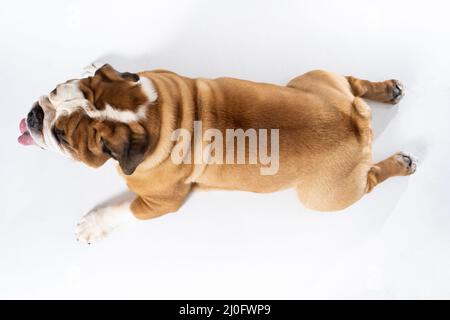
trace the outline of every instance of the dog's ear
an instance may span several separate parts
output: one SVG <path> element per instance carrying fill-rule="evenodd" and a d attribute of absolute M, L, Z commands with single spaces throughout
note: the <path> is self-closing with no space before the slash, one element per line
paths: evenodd
<path fill-rule="evenodd" d="M 103 80 L 108 81 L 118 81 L 123 80 L 135 82 L 139 81 L 139 77 L 137 74 L 128 72 L 120 72 L 114 69 L 111 65 L 107 64 L 104 64 L 103 66 L 96 70 L 95 75 L 96 76 L 100 76 Z"/>
<path fill-rule="evenodd" d="M 144 159 L 149 146 L 149 142 L 148 135 L 143 127 L 137 123 L 133 124 L 113 123 L 115 124 L 110 123 L 107 127 L 102 130 L 100 143 L 102 144 L 102 151 L 107 155 L 117 160 L 124 174 L 129 175 L 133 174 L 137 167 Z"/>

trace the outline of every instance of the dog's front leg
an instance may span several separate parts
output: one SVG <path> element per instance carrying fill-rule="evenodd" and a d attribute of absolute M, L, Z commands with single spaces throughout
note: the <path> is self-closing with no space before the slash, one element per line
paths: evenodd
<path fill-rule="evenodd" d="M 82 217 L 77 226 L 76 232 L 77 240 L 90 244 L 99 240 L 105 237 L 116 228 L 121 225 L 134 221 L 138 221 L 138 220 L 131 211 L 131 200 L 125 200 L 125 201 L 115 204 L 97 208 L 89 212 L 89 213 Z"/>
<path fill-rule="evenodd" d="M 78 240 L 90 244 L 107 236 L 113 230 L 119 226 L 129 222 L 155 218 L 171 212 L 177 211 L 183 203 L 191 189 L 191 185 L 180 182 L 175 183 L 157 184 L 149 195 L 141 196 L 136 196 L 136 194 L 132 194 L 133 198 L 126 194 L 126 199 L 115 200 L 115 204 L 110 204 L 93 210 L 84 216 L 78 224 L 76 233 Z"/>

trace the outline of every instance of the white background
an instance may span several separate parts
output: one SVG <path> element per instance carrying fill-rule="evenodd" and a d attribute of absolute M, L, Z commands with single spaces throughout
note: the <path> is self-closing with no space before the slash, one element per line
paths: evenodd
<path fill-rule="evenodd" d="M 129 1 L 16 1 L 2 1 L 0 11 L 0 106 L 1 172 L 0 239 L 0 298 L 450 298 L 450 222 L 449 167 L 450 25 L 448 1 Z M 194 193 L 179 212 L 154 220 L 127 226 L 115 232 L 103 242 L 90 246 L 76 242 L 74 232 L 77 220 L 94 206 L 127 189 L 116 173 L 112 162 L 97 171 L 35 147 L 24 148 L 16 142 L 19 120 L 24 117 L 37 97 L 52 90 L 56 84 L 78 75 L 84 66 L 95 60 L 107 61 L 121 71 L 166 68 L 191 77 L 233 76 L 246 79 L 284 84 L 291 78 L 310 70 L 320 68 L 373 80 L 400 79 L 407 88 L 407 95 L 398 107 L 372 103 L 375 135 L 374 158 L 380 160 L 399 150 L 411 151 L 420 157 L 421 165 L 414 177 L 390 179 L 343 213 L 327 214 L 308 211 L 299 204 L 292 190 L 266 195 L 236 192 Z"/>

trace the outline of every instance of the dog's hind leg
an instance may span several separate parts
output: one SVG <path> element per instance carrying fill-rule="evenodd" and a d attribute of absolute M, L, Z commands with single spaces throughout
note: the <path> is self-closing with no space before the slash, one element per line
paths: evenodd
<path fill-rule="evenodd" d="M 376 164 L 370 165 L 371 159 L 362 159 L 360 163 L 354 167 L 352 171 L 344 175 L 339 179 L 335 179 L 333 170 L 325 169 L 325 173 L 309 181 L 303 181 L 295 188 L 300 201 L 308 208 L 320 211 L 336 211 L 344 209 L 356 202 L 364 195 L 373 190 L 374 187 L 388 178 L 396 176 L 406 176 L 414 173 L 417 166 L 417 159 L 413 156 L 406 153 L 400 152 Z"/>
<path fill-rule="evenodd" d="M 402 152 L 398 152 L 390 157 L 378 163 L 371 167 L 368 173 L 367 178 L 367 192 L 372 191 L 375 186 L 387 179 L 391 177 L 398 176 L 405 176 L 413 174 L 416 170 L 417 165 L 418 161 L 413 155 L 406 153 Z"/>
<path fill-rule="evenodd" d="M 395 104 L 399 102 L 404 95 L 404 88 L 402 84 L 397 80 L 388 80 L 380 82 L 373 82 L 366 80 L 358 79 L 348 75 L 347 79 L 351 87 L 352 91 L 355 96 L 364 98 L 375 101 L 386 103 Z"/>

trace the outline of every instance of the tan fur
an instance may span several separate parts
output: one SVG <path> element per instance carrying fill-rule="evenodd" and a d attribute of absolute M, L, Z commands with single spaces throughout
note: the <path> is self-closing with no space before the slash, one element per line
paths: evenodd
<path fill-rule="evenodd" d="M 75 120 L 65 119 L 66 131 L 82 128 L 77 134 L 73 133 L 68 143 L 78 159 L 96 167 L 112 156 L 119 160 L 119 170 L 129 186 L 138 196 L 130 207 L 137 218 L 144 219 L 153 218 L 178 209 L 194 187 L 233 190 L 240 190 L 263 193 L 290 188 L 295 189 L 301 202 L 308 208 L 325 211 L 340 210 L 354 203 L 377 184 L 391 176 L 409 174 L 408 166 L 398 155 L 376 165 L 372 163 L 371 146 L 372 140 L 370 107 L 359 97 L 364 97 L 378 101 L 396 103 L 398 81 L 392 80 L 376 83 L 323 71 L 312 71 L 294 79 L 284 86 L 228 78 L 208 79 L 191 79 L 163 70 L 138 73 L 152 81 L 159 98 L 148 110 L 145 119 L 137 123 L 125 124 L 90 119 L 83 115 L 71 115 Z M 194 120 L 202 120 L 204 131 L 210 128 L 218 129 L 223 133 L 228 129 L 279 129 L 280 168 L 276 175 L 260 175 L 260 164 L 217 164 L 201 165 L 187 164 L 175 165 L 169 157 L 174 144 L 169 137 L 176 128 L 183 128 L 192 133 Z M 85 95 L 99 109 L 107 102 L 131 110 L 143 103 L 143 99 L 126 77 L 117 76 L 114 70 L 106 69 L 82 82 Z M 129 157 L 121 160 L 112 153 L 128 141 L 134 141 L 138 147 L 129 165 Z M 105 140 L 110 150 L 105 153 Z"/>
<path fill-rule="evenodd" d="M 152 155 L 140 165 L 133 175 L 125 177 L 130 188 L 140 195 L 131 207 L 138 218 L 149 218 L 178 209 L 190 191 L 193 184 L 200 187 L 259 192 L 271 192 L 287 188 L 295 188 L 301 201 L 307 207 L 318 210 L 337 210 L 345 208 L 357 200 L 368 191 L 367 176 L 373 166 L 371 156 L 371 113 L 367 104 L 353 94 L 351 85 L 346 78 L 329 72 L 314 71 L 292 80 L 286 87 L 227 78 L 213 80 L 201 79 L 192 80 L 167 72 L 147 72 L 139 74 L 150 78 L 156 86 L 160 97 L 158 106 L 162 114 L 170 109 L 174 116 L 166 115 L 161 123 L 161 129 L 181 127 L 192 131 L 192 118 L 203 121 L 203 129 L 216 128 L 224 132 L 227 128 L 280 128 L 280 170 L 275 176 L 263 176 L 259 174 L 259 165 L 207 165 L 195 181 L 187 180 L 196 169 L 194 165 L 175 165 L 170 161 L 167 135 L 162 135 L 158 143 L 165 146 L 156 160 Z M 173 111 L 174 104 L 179 107 Z"/>

